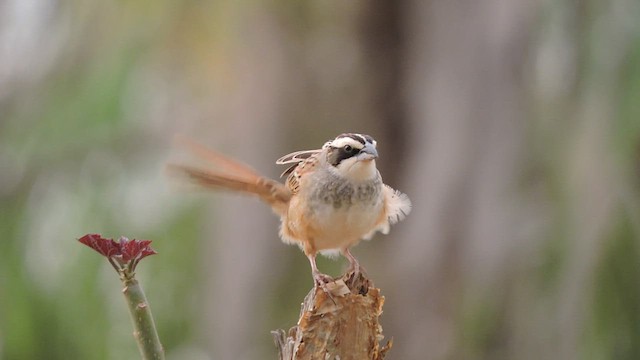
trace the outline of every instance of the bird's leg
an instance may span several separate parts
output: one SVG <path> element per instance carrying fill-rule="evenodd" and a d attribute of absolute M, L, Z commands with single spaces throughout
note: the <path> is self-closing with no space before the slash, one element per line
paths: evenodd
<path fill-rule="evenodd" d="M 347 268 L 347 273 L 352 272 L 353 272 L 353 276 L 352 278 L 351 285 L 353 285 L 360 274 L 361 273 L 366 274 L 366 272 L 364 268 L 360 265 L 358 261 L 351 253 L 349 248 L 346 248 L 341 251 L 343 255 L 343 256 L 347 258 L 350 264 L 348 270 Z"/>
<path fill-rule="evenodd" d="M 321 273 L 318 269 L 316 263 L 316 254 L 315 253 L 311 254 L 306 254 L 310 262 L 312 270 L 312 274 L 314 281 L 314 283 L 320 287 L 335 304 L 335 302 L 331 293 L 326 284 L 335 280 L 328 275 Z"/>
<path fill-rule="evenodd" d="M 314 254 L 309 254 L 307 256 L 310 262 L 312 270 L 312 274 L 315 282 L 322 287 L 327 283 L 332 281 L 333 283 L 334 279 L 328 275 L 322 273 L 318 270 L 316 262 L 316 255 Z"/>

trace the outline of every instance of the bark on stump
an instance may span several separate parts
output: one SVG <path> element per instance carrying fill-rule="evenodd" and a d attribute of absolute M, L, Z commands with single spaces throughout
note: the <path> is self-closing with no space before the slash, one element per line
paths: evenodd
<path fill-rule="evenodd" d="M 389 341 L 383 347 L 378 343 L 384 338 L 379 320 L 384 302 L 384 297 L 380 295 L 380 289 L 374 287 L 371 281 L 361 274 L 353 280 L 353 273 L 349 273 L 334 282 L 327 284 L 333 296 L 333 300 L 320 288 L 314 287 L 305 298 L 297 325 L 286 332 L 282 329 L 271 332 L 279 352 L 279 360 L 383 360 L 393 341 Z"/>

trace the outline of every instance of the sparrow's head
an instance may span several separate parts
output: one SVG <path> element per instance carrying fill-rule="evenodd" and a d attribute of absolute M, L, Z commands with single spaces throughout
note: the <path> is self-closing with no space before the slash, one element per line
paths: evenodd
<path fill-rule="evenodd" d="M 378 156 L 376 148 L 377 143 L 371 136 L 353 133 L 345 133 L 338 136 L 334 139 L 326 143 L 323 147 L 326 151 L 326 160 L 340 175 L 351 178 L 354 180 L 367 180 L 377 175 L 375 160 Z"/>

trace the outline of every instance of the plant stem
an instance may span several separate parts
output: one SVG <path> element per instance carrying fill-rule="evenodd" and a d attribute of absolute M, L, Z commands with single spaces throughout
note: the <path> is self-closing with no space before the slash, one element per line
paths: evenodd
<path fill-rule="evenodd" d="M 141 286 L 135 278 L 131 278 L 123 277 L 123 283 L 124 285 L 123 292 L 129 308 L 134 330 L 133 334 L 143 359 L 148 360 L 160 360 L 165 358 L 164 354 L 164 350 L 160 342 L 150 308 Z"/>

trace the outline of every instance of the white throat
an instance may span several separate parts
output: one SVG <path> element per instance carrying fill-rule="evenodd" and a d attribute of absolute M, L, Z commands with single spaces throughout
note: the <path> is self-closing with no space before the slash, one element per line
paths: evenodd
<path fill-rule="evenodd" d="M 354 158 L 350 158 L 342 161 L 337 167 L 333 169 L 340 176 L 354 181 L 361 182 L 373 179 L 377 176 L 377 171 L 376 164 L 374 159 L 362 161 L 358 161 L 358 160 Z"/>

